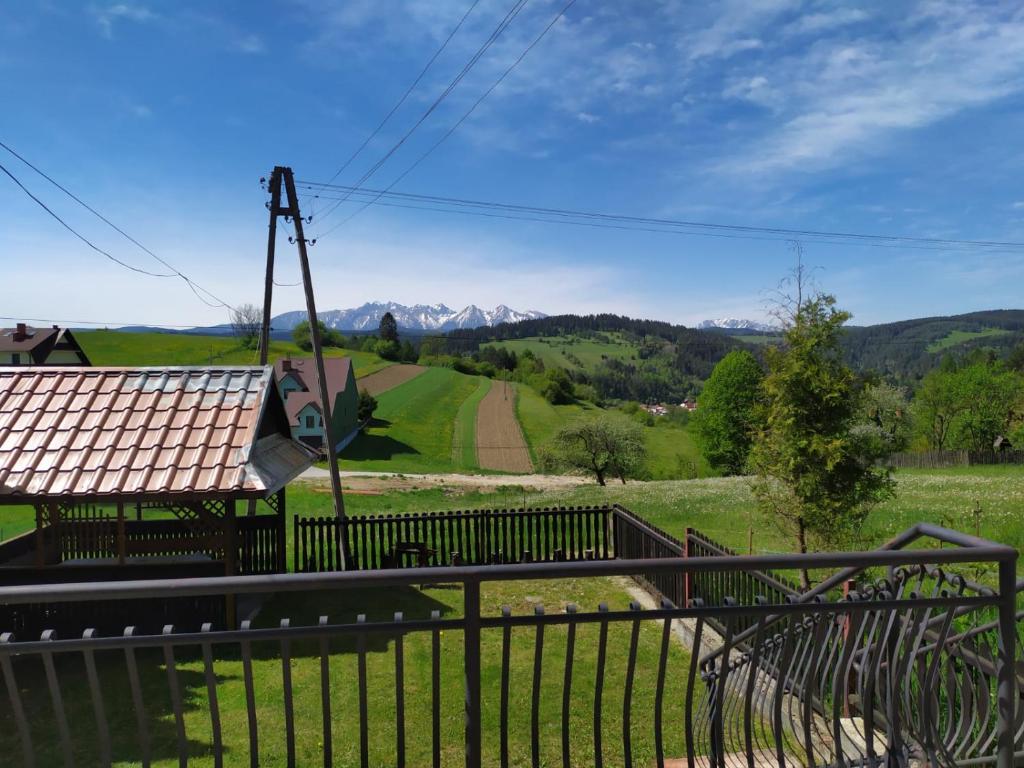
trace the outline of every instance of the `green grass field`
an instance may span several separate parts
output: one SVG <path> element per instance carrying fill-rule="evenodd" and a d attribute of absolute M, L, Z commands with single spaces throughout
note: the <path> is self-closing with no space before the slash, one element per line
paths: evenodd
<path fill-rule="evenodd" d="M 538 461 L 538 452 L 555 434 L 563 426 L 587 413 L 596 413 L 599 409 L 588 403 L 564 405 L 552 405 L 535 388 L 517 382 L 514 386 L 516 391 L 516 413 L 535 466 Z"/>
<path fill-rule="evenodd" d="M 452 459 L 455 465 L 465 468 L 478 469 L 478 460 L 475 440 L 478 408 L 480 403 L 492 386 L 492 381 L 485 377 L 478 377 L 478 385 L 471 395 L 465 399 L 457 412 L 453 434 Z"/>
<path fill-rule="evenodd" d="M 174 366 L 218 364 L 223 365 L 255 365 L 258 361 L 258 354 L 256 350 L 242 348 L 232 336 L 198 336 L 179 334 L 145 333 L 131 333 L 103 330 L 76 332 L 76 337 L 95 366 Z M 325 356 L 351 356 L 358 376 L 365 376 L 392 364 L 372 353 L 334 348 L 325 348 Z M 269 355 L 271 362 L 283 356 L 305 357 L 310 354 L 289 341 L 271 341 Z"/>
<path fill-rule="evenodd" d="M 529 349 L 548 366 L 556 366 L 569 369 L 588 370 L 595 368 L 605 357 L 627 361 L 636 359 L 636 345 L 621 339 L 619 334 L 607 334 L 611 341 L 606 343 L 573 336 L 559 337 L 533 337 L 490 343 L 484 346 L 502 346 L 518 354 Z"/>
<path fill-rule="evenodd" d="M 453 441 L 456 418 L 463 403 L 479 389 L 478 377 L 467 376 L 446 368 L 431 368 L 415 378 L 378 396 L 378 405 L 372 425 L 341 453 L 341 467 L 347 470 L 406 472 L 449 472 L 473 468 L 460 466 L 453 461 Z"/>
<path fill-rule="evenodd" d="M 970 331 L 956 330 L 952 331 L 946 336 L 928 345 L 926 349 L 929 353 L 937 353 L 966 342 L 981 339 L 1006 335 L 1012 333 L 1010 330 L 998 328 L 987 328 L 980 331 Z"/>

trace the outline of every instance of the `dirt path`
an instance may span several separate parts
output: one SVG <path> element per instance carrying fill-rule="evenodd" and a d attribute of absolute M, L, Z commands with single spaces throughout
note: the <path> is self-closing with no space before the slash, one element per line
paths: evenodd
<path fill-rule="evenodd" d="M 367 493 L 412 490 L 433 487 L 474 489 L 482 492 L 493 491 L 502 486 L 517 485 L 532 491 L 552 491 L 569 489 L 583 485 L 593 484 L 593 478 L 578 476 L 544 475 L 529 474 L 511 477 L 506 475 L 473 475 L 452 473 L 444 474 L 416 474 L 358 471 L 341 471 L 344 490 Z M 329 489 L 329 472 L 322 467 L 311 467 L 302 473 L 298 480 Z"/>
<path fill-rule="evenodd" d="M 528 448 L 515 413 L 515 392 L 510 383 L 495 381 L 479 404 L 476 425 L 476 447 L 479 466 L 484 469 L 500 470 L 511 472 L 528 473 L 534 471 Z"/>
<path fill-rule="evenodd" d="M 357 385 L 360 390 L 364 390 L 375 396 L 380 394 L 412 379 L 424 372 L 427 368 L 417 365 L 397 364 L 392 365 L 358 380 Z"/>

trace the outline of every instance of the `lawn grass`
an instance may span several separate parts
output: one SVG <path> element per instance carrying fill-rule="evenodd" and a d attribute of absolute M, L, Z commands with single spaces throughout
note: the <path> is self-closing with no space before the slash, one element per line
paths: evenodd
<path fill-rule="evenodd" d="M 985 338 L 1001 336 L 1013 333 L 1009 330 L 1000 328 L 987 328 L 980 331 L 974 331 L 954 330 L 941 339 L 933 342 L 926 347 L 926 351 L 930 353 L 937 353 L 963 343 L 981 338 Z"/>
<path fill-rule="evenodd" d="M 710 476 L 713 472 L 702 455 L 688 427 L 656 424 L 655 426 L 645 426 L 643 430 L 648 452 L 647 469 L 651 480 L 686 479 Z"/>
<path fill-rule="evenodd" d="M 270 628 L 287 616 L 294 626 L 316 623 L 320 614 L 345 624 L 364 612 L 369 622 L 390 619 L 394 610 L 402 610 L 405 620 L 427 619 L 433 609 L 447 619 L 461 616 L 463 593 L 458 586 L 433 586 L 375 591 L 281 595 L 265 604 L 255 623 Z M 570 602 L 592 612 L 603 601 L 612 611 L 628 609 L 625 582 L 614 578 L 486 584 L 481 588 L 482 614 L 496 617 L 507 604 L 515 615 L 532 614 L 539 605 L 549 614 L 562 613 Z M 394 765 L 396 740 L 394 638 L 370 636 L 367 645 L 369 760 L 371 766 Z M 297 765 L 323 764 L 319 646 L 313 641 L 292 643 L 290 670 L 294 694 Z M 431 635 L 413 632 L 404 638 L 407 765 L 430 765 Z M 359 765 L 357 658 L 352 640 L 337 640 L 329 647 L 334 765 Z M 283 765 L 286 761 L 282 674 L 276 643 L 254 643 L 253 674 L 258 713 L 261 765 Z M 593 706 L 599 626 L 591 623 L 577 628 L 570 702 L 570 741 L 574 766 L 593 765 Z M 568 629 L 558 625 L 545 627 L 540 684 L 540 744 L 542 765 L 560 765 L 560 722 Z M 650 765 L 654 758 L 652 722 L 660 640 L 660 623 L 642 621 L 638 638 L 631 731 L 635 765 Z M 512 630 L 510 649 L 510 756 L 512 765 L 530 764 L 530 709 L 536 631 L 528 627 Z M 455 766 L 463 762 L 463 640 L 461 630 L 442 633 L 440 663 L 442 763 Z M 225 765 L 249 765 L 242 666 L 237 654 L 226 648 L 214 652 L 219 712 L 224 734 Z M 609 626 L 603 697 L 603 752 L 606 765 L 622 764 L 622 715 L 631 625 L 623 622 Z M 116 766 L 138 765 L 129 758 L 138 754 L 136 725 L 122 653 L 97 653 Z M 211 730 L 202 658 L 196 648 L 176 651 L 176 667 L 185 702 L 184 719 L 192 766 L 212 766 Z M 176 739 L 165 669 L 158 651 L 137 652 L 155 766 L 176 766 Z M 40 766 L 62 765 L 52 706 L 40 664 L 31 660 L 16 667 Z M 93 714 L 80 656 L 57 660 L 78 766 L 97 763 Z M 501 631 L 484 629 L 481 646 L 483 765 L 498 765 Z M 688 658 L 680 644 L 670 644 L 665 701 L 666 747 L 670 756 L 682 754 L 682 714 Z M 0 749 L 9 756 L 20 753 L 9 707 L 0 708 Z"/>
<path fill-rule="evenodd" d="M 378 396 L 378 406 L 371 426 L 356 438 L 341 454 L 341 467 L 346 470 L 406 472 L 451 472 L 462 468 L 453 461 L 453 440 L 456 417 L 462 404 L 479 388 L 478 379 L 446 368 L 430 368 L 422 374 Z"/>
<path fill-rule="evenodd" d="M 253 365 L 259 363 L 257 350 L 243 348 L 232 336 L 210 336 L 155 333 L 133 333 L 103 330 L 90 331 L 76 331 L 76 337 L 93 364 L 99 366 L 174 366 L 197 365 Z M 365 376 L 392 364 L 372 353 L 338 348 L 324 348 L 324 354 L 329 357 L 348 356 L 353 360 L 357 377 Z M 277 340 L 270 343 L 269 358 L 272 362 L 283 356 L 303 357 L 311 355 L 290 341 Z"/>
<path fill-rule="evenodd" d="M 478 408 L 480 403 L 492 386 L 492 381 L 485 377 L 478 377 L 478 386 L 463 402 L 459 408 L 455 418 L 454 435 L 452 450 L 452 460 L 455 465 L 467 470 L 474 470 L 479 469 L 479 465 L 476 447 L 476 429 Z"/>

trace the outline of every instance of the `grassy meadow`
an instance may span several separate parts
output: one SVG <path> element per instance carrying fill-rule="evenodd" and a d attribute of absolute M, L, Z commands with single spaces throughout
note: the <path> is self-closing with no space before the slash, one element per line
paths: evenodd
<path fill-rule="evenodd" d="M 474 467 L 463 467 L 461 452 L 458 464 L 453 459 L 453 441 L 456 420 L 463 403 L 481 388 L 477 377 L 467 376 L 446 368 L 430 368 L 420 375 L 378 396 L 378 406 L 370 427 L 357 437 L 341 454 L 341 466 L 348 470 L 407 472 L 419 473 L 455 471 Z"/>
<path fill-rule="evenodd" d="M 532 337 L 489 343 L 483 346 L 504 347 L 519 354 L 528 349 L 547 366 L 555 366 L 573 370 L 588 370 L 594 368 L 605 358 L 628 361 L 637 359 L 637 350 L 635 345 L 622 339 L 621 334 L 607 333 L 609 341 L 605 342 L 574 336 L 542 337 Z"/>
<path fill-rule="evenodd" d="M 76 337 L 93 364 L 99 366 L 255 365 L 259 362 L 257 350 L 243 348 L 232 336 L 209 336 L 155 333 L 132 333 L 103 330 L 76 331 Z M 349 356 L 353 360 L 357 377 L 368 375 L 391 364 L 374 354 L 360 351 L 335 348 L 324 348 L 325 355 L 331 357 Z M 289 341 L 271 341 L 269 355 L 271 362 L 285 356 L 302 357 L 311 354 Z"/>
<path fill-rule="evenodd" d="M 478 468 L 478 458 L 476 450 L 476 430 L 478 409 L 481 402 L 493 385 L 492 380 L 485 377 L 478 377 L 477 387 L 463 402 L 457 411 L 453 433 L 452 456 L 453 465 L 473 470 Z"/>

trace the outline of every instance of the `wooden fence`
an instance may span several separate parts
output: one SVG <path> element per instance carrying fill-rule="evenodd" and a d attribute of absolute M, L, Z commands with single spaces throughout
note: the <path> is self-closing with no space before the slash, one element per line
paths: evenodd
<path fill-rule="evenodd" d="M 219 532 L 190 527 L 179 520 L 125 520 L 126 552 L 130 555 L 169 557 L 198 553 L 207 555 L 213 560 L 224 560 L 224 538 Z M 248 575 L 275 573 L 284 570 L 285 542 L 280 541 L 280 529 L 277 516 L 259 515 L 237 518 L 238 552 L 236 559 L 239 574 Z M 117 557 L 117 522 L 114 518 L 95 517 L 86 519 L 65 520 L 60 523 L 60 560 L 90 560 Z M 44 537 L 49 539 L 48 530 L 44 530 Z M 31 539 L 33 534 L 25 534 Z"/>
<path fill-rule="evenodd" d="M 294 570 L 298 572 L 341 570 L 340 545 L 344 534 L 349 558 L 348 570 L 365 570 L 404 565 L 431 565 L 548 562 L 566 560 L 611 559 L 614 553 L 608 534 L 611 509 L 607 507 L 567 507 L 561 508 L 462 511 L 406 514 L 347 518 L 343 523 L 334 518 L 294 518 L 293 538 Z"/>
<path fill-rule="evenodd" d="M 886 466 L 893 468 L 915 468 L 936 469 L 963 466 L 996 465 L 1007 464 L 1019 465 L 1024 464 L 1024 450 L 987 451 L 943 450 L 944 451 L 904 452 L 891 454 L 885 462 Z"/>

